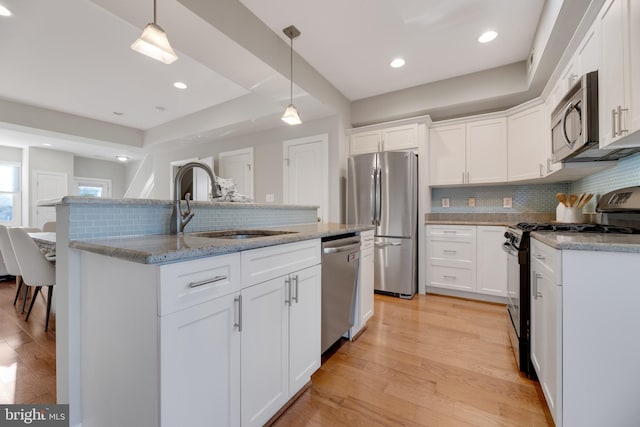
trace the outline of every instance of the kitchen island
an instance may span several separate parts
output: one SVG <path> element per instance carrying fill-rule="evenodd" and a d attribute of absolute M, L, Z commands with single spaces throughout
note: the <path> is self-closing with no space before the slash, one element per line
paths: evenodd
<path fill-rule="evenodd" d="M 168 235 L 171 202 L 148 200 L 106 200 L 66 196 L 56 208 L 58 220 L 58 271 L 59 297 L 57 365 L 59 403 L 70 403 L 70 425 L 121 425 L 134 423 L 138 425 L 200 425 L 215 414 L 222 424 L 261 425 L 306 386 L 320 362 L 320 238 L 363 231 L 372 227 L 316 223 L 317 207 L 222 203 L 197 203 L 192 205 L 196 215 L 183 236 Z M 246 239 L 217 239 L 196 235 L 206 230 L 253 229 L 286 230 L 286 234 Z"/>

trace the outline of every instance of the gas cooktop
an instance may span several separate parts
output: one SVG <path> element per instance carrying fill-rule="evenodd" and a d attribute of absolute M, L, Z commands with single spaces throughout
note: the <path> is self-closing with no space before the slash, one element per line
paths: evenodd
<path fill-rule="evenodd" d="M 640 229 L 631 227 L 615 225 L 593 224 L 563 223 L 518 223 L 515 227 L 526 232 L 537 231 L 553 231 L 599 233 L 613 233 L 636 234 L 640 234 Z"/>

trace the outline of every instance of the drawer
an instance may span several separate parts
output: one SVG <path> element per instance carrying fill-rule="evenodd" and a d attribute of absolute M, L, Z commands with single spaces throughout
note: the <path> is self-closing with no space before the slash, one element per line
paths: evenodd
<path fill-rule="evenodd" d="M 373 229 L 368 231 L 364 231 L 360 233 L 361 241 L 361 250 L 372 248 L 373 248 L 374 244 L 374 233 Z"/>
<path fill-rule="evenodd" d="M 184 262 L 160 266 L 159 314 L 161 316 L 217 298 L 241 290 L 240 252 L 235 254 L 224 255 Z"/>
<path fill-rule="evenodd" d="M 476 234 L 476 226 L 457 226 L 453 225 L 449 226 L 441 225 L 428 225 L 427 230 L 428 236 L 439 237 L 445 237 L 453 239 L 474 239 Z"/>
<path fill-rule="evenodd" d="M 557 250 L 534 239 L 531 239 L 531 245 L 530 250 L 531 258 L 531 262 L 537 262 L 553 277 L 556 284 L 561 284 L 561 251 Z"/>
<path fill-rule="evenodd" d="M 470 261 L 474 260 L 475 248 L 472 241 L 454 241 L 435 238 L 431 238 L 431 246 L 429 254 L 431 259 L 443 259 L 455 261 Z"/>
<path fill-rule="evenodd" d="M 295 271 L 321 263 L 321 244 L 319 239 L 313 239 L 304 241 L 267 247 L 245 251 L 241 253 L 243 288 L 291 273 Z"/>
<path fill-rule="evenodd" d="M 430 286 L 434 286 L 465 291 L 475 291 L 475 274 L 471 268 L 459 268 L 434 264 L 430 264 Z"/>

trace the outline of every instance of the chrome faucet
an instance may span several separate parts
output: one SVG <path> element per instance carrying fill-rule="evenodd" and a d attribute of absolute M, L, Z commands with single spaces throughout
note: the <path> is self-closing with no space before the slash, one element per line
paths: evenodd
<path fill-rule="evenodd" d="M 186 172 L 195 168 L 200 168 L 207 172 L 211 181 L 211 185 L 212 191 L 210 197 L 217 198 L 222 196 L 221 190 L 216 177 L 211 168 L 206 164 L 199 162 L 188 162 L 181 167 L 176 174 L 174 184 L 174 191 L 173 208 L 170 226 L 170 234 L 178 234 L 183 232 L 185 227 L 194 216 L 194 212 L 190 208 L 189 201 L 192 194 L 188 193 L 185 196 L 187 208 L 185 212 L 182 212 L 180 199 L 181 191 L 181 181 Z"/>

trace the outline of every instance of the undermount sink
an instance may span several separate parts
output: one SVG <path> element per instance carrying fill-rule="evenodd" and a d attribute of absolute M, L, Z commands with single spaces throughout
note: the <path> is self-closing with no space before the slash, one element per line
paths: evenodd
<path fill-rule="evenodd" d="M 200 237 L 223 239 L 248 239 L 264 237 L 269 237 L 294 233 L 296 232 L 277 230 L 221 230 L 219 231 L 213 231 L 192 233 L 194 235 Z"/>

